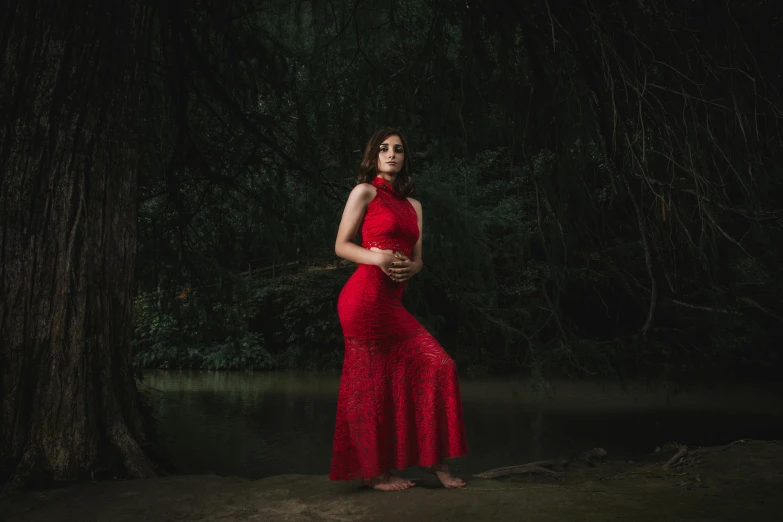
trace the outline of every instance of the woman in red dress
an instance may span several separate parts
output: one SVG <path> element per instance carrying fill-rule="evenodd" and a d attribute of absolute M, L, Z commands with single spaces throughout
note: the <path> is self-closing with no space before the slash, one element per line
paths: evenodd
<path fill-rule="evenodd" d="M 417 465 L 437 476 L 446 488 L 463 487 L 465 482 L 451 475 L 444 460 L 466 454 L 467 448 L 457 371 L 453 360 L 440 345 L 403 306 L 401 299 L 408 280 L 422 269 L 422 206 L 417 200 L 407 197 L 413 188 L 404 136 L 395 129 L 381 129 L 372 136 L 365 150 L 357 184 L 348 197 L 336 239 L 335 252 L 340 257 L 360 265 L 345 285 L 338 299 L 338 312 L 345 340 L 344 363 L 339 392 L 330 480 L 362 479 L 367 486 L 386 491 L 405 489 L 415 484 L 391 472 Z M 352 242 L 361 227 L 362 246 Z"/>

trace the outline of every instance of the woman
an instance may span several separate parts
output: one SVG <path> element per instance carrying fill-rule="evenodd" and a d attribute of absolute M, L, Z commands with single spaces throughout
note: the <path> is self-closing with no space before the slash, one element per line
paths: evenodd
<path fill-rule="evenodd" d="M 330 480 L 362 479 L 365 485 L 385 492 L 409 488 L 414 483 L 390 472 L 416 465 L 437 476 L 446 488 L 463 487 L 465 482 L 451 475 L 443 459 L 467 454 L 467 448 L 457 373 L 454 362 L 438 343 L 402 305 L 401 300 L 407 281 L 422 269 L 422 208 L 419 202 L 406 196 L 413 190 L 408 153 L 403 135 L 395 129 L 381 129 L 374 134 L 367 145 L 359 171 L 358 184 L 349 195 L 337 235 L 335 250 L 338 257 L 360 264 L 342 290 L 338 300 L 338 312 L 345 340 L 345 353 L 338 402 Z M 362 246 L 352 242 L 361 226 Z"/>

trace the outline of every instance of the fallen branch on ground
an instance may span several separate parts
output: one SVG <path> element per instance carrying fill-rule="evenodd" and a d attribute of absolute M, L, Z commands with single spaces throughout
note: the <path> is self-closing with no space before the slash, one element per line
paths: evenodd
<path fill-rule="evenodd" d="M 563 474 L 546 468 L 553 467 L 557 464 L 551 461 L 538 461 L 525 464 L 509 466 L 492 469 L 476 475 L 477 477 L 484 478 L 495 478 L 515 474 L 538 473 L 546 474 L 552 476 L 559 476 Z"/>
<path fill-rule="evenodd" d="M 485 478 L 495 478 L 508 475 L 519 474 L 538 473 L 550 476 L 562 476 L 562 472 L 552 470 L 547 468 L 558 467 L 565 468 L 572 462 L 566 458 L 553 460 L 537 461 L 525 464 L 495 468 L 475 475 L 476 477 Z M 607 452 L 602 448 L 593 448 L 586 451 L 579 456 L 577 460 L 581 461 L 591 466 L 595 466 L 597 461 L 603 460 L 607 456 Z"/>
<path fill-rule="evenodd" d="M 680 445 L 676 453 L 664 464 L 663 469 L 667 469 L 681 462 L 688 453 L 688 447 L 685 445 Z"/>

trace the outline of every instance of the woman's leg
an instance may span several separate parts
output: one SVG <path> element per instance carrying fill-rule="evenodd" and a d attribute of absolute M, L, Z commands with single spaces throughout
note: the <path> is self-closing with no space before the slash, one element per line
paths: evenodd
<path fill-rule="evenodd" d="M 454 361 L 431 334 L 420 325 L 407 341 L 406 353 L 408 360 L 408 374 L 411 386 L 415 388 L 413 395 L 417 401 L 417 423 L 419 443 L 419 462 L 428 463 L 420 468 L 436 476 L 446 488 L 460 488 L 466 485 L 465 481 L 452 475 L 443 457 L 457 457 L 467 453 L 467 447 L 457 371 Z"/>

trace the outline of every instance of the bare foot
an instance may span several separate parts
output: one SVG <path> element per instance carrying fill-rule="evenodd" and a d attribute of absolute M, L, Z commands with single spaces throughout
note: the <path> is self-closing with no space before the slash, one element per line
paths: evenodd
<path fill-rule="evenodd" d="M 445 463 L 442 463 L 434 466 L 421 467 L 425 472 L 436 475 L 445 488 L 461 488 L 467 486 L 465 481 L 450 474 L 448 467 Z"/>
<path fill-rule="evenodd" d="M 363 485 L 377 490 L 386 491 L 396 491 L 406 489 L 415 486 L 415 483 L 411 481 L 392 473 L 388 472 L 369 479 L 363 479 Z"/>

